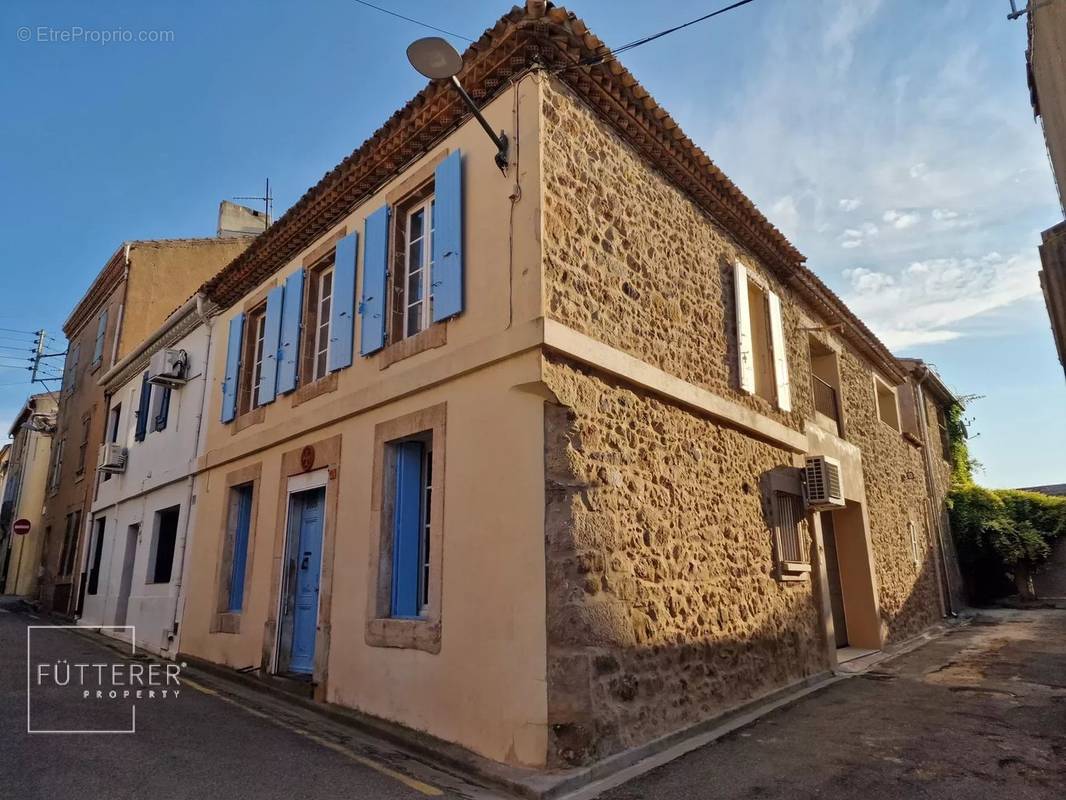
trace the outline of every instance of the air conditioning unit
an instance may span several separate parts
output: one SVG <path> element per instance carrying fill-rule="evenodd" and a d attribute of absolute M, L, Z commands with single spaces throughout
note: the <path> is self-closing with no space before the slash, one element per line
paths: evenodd
<path fill-rule="evenodd" d="M 803 472 L 803 486 L 805 503 L 809 509 L 818 511 L 839 509 L 846 506 L 840 463 L 835 459 L 825 456 L 811 456 L 806 458 L 806 465 Z"/>
<path fill-rule="evenodd" d="M 186 351 L 174 349 L 161 349 L 154 354 L 151 359 L 148 372 L 148 381 L 153 384 L 165 386 L 179 386 L 185 383 L 188 364 L 188 355 Z"/>
<path fill-rule="evenodd" d="M 127 449 L 116 443 L 105 443 L 100 446 L 98 462 L 98 467 L 99 471 L 107 473 L 122 473 L 125 469 L 127 458 Z"/>

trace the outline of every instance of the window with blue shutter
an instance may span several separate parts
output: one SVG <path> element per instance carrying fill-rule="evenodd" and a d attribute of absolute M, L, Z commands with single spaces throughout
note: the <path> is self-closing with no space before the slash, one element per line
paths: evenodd
<path fill-rule="evenodd" d="M 463 254 L 463 220 L 462 161 L 460 152 L 456 150 L 441 162 L 435 169 L 434 190 L 431 281 L 432 285 L 432 322 L 438 322 L 461 313 L 463 309 L 464 277 Z"/>
<path fill-rule="evenodd" d="M 328 371 L 332 372 L 350 366 L 353 359 L 355 296 L 356 284 L 356 272 L 358 252 L 358 234 L 353 232 L 339 241 L 336 245 L 332 289 L 332 302 L 329 327 L 330 335 L 328 354 Z"/>
<path fill-rule="evenodd" d="M 300 347 L 301 320 L 303 309 L 304 272 L 300 269 L 285 280 L 281 319 L 276 388 L 277 392 L 282 394 L 294 391 L 298 385 L 299 375 L 298 367 Z"/>
<path fill-rule="evenodd" d="M 222 390 L 221 422 L 228 423 L 236 417 L 238 391 L 238 379 L 240 364 L 240 357 L 244 324 L 244 314 L 239 314 L 230 321 L 229 326 L 225 372 Z"/>
<path fill-rule="evenodd" d="M 412 618 L 421 617 L 428 601 L 430 560 L 429 555 L 429 527 L 432 485 L 432 449 L 428 440 L 420 438 L 391 443 L 394 464 L 393 483 L 393 551 L 391 601 L 391 616 Z"/>
<path fill-rule="evenodd" d="M 274 401 L 276 394 L 278 370 L 278 360 L 282 312 L 283 308 L 284 288 L 280 286 L 271 290 L 267 297 L 263 335 L 263 341 L 256 405 L 263 405 Z"/>
<path fill-rule="evenodd" d="M 139 399 L 136 422 L 135 437 L 135 441 L 144 441 L 147 431 L 150 412 L 151 391 L 152 386 L 148 381 L 148 373 L 147 371 L 142 375 L 142 380 Z"/>
<path fill-rule="evenodd" d="M 172 387 L 168 386 L 160 386 L 155 389 L 156 399 L 156 410 L 153 421 L 153 430 L 158 432 L 163 430 L 167 427 L 172 393 Z"/>
<path fill-rule="evenodd" d="M 359 305 L 360 324 L 360 354 L 366 356 L 384 348 L 386 317 L 386 292 L 388 265 L 388 235 L 389 211 L 387 206 L 382 206 L 366 218 L 364 229 L 364 260 L 362 293 Z"/>
<path fill-rule="evenodd" d="M 228 612 L 239 612 L 243 607 L 244 588 L 249 542 L 253 494 L 253 484 L 250 483 L 232 488 L 232 504 L 231 508 L 233 531 L 232 555 L 227 608 Z"/>

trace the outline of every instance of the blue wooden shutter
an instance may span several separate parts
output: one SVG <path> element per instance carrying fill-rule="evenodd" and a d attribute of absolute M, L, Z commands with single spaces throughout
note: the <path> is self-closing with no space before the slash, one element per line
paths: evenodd
<path fill-rule="evenodd" d="M 278 353 L 277 393 L 286 393 L 295 390 L 298 380 L 299 342 L 302 319 L 304 272 L 299 270 L 288 277 L 285 283 L 280 333 L 280 341 Z"/>
<path fill-rule="evenodd" d="M 438 322 L 461 313 L 463 309 L 464 280 L 463 251 L 463 216 L 462 167 L 461 154 L 457 149 L 437 166 L 435 171 L 432 249 L 432 289 L 433 293 L 432 322 Z"/>
<path fill-rule="evenodd" d="M 158 432 L 163 430 L 167 427 L 172 391 L 171 386 L 162 386 L 157 389 L 161 392 L 159 399 L 158 410 L 154 420 L 153 430 Z"/>
<path fill-rule="evenodd" d="M 150 402 L 152 385 L 148 381 L 148 373 L 147 371 L 142 375 L 142 380 L 136 422 L 135 437 L 136 441 L 144 441 L 148 427 L 148 419 L 150 412 Z"/>
<path fill-rule="evenodd" d="M 328 351 L 328 371 L 332 372 L 350 366 L 353 359 L 354 329 L 354 315 L 356 280 L 356 270 L 358 251 L 358 234 L 354 232 L 339 241 L 336 246 L 333 279 L 330 321 L 330 341 Z"/>
<path fill-rule="evenodd" d="M 279 286 L 268 292 L 264 325 L 263 353 L 259 386 L 255 405 L 267 404 L 275 400 L 278 369 L 278 357 L 284 288 Z"/>
<path fill-rule="evenodd" d="M 238 381 L 241 345 L 245 318 L 243 314 L 239 314 L 230 320 L 224 383 L 222 387 L 222 398 L 221 421 L 226 424 L 236 417 Z"/>
<path fill-rule="evenodd" d="M 392 617 L 417 617 L 419 613 L 420 548 L 422 487 L 421 476 L 423 446 L 422 442 L 402 442 L 395 445 L 396 464 L 393 538 Z"/>
<path fill-rule="evenodd" d="M 365 356 L 380 350 L 385 343 L 388 229 L 389 211 L 387 206 L 383 206 L 367 217 L 364 230 L 364 262 L 362 295 L 359 306 L 359 313 L 361 317 L 360 342 L 360 353 Z"/>
<path fill-rule="evenodd" d="M 243 606 L 243 599 L 248 547 L 253 489 L 250 485 L 238 487 L 234 490 L 237 494 L 237 504 L 228 601 L 228 611 L 240 611 Z"/>

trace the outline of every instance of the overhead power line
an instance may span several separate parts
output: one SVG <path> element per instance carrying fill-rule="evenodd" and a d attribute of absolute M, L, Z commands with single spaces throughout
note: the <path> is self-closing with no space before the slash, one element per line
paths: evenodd
<path fill-rule="evenodd" d="M 469 37 L 450 31 L 435 26 L 376 5 L 365 0 L 353 0 L 364 6 L 394 17 L 420 26 L 431 30 L 470 42 L 476 41 Z"/>
<path fill-rule="evenodd" d="M 618 55 L 664 37 L 670 34 L 700 23 L 748 4 L 755 0 L 738 0 L 738 1 L 697 18 L 664 30 L 635 40 L 611 49 L 606 54 L 588 57 L 580 61 L 571 67 L 565 67 L 562 69 L 570 69 L 574 66 L 591 66 L 601 64 L 616 59 Z"/>

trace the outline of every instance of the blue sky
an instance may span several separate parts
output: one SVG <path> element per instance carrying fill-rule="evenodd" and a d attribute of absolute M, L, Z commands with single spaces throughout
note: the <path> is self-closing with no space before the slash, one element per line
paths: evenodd
<path fill-rule="evenodd" d="M 959 394 L 983 396 L 972 405 L 973 452 L 985 464 L 984 483 L 1009 486 L 1065 481 L 1064 375 L 1058 366 L 1037 281 L 1039 232 L 1061 219 L 1039 127 L 1032 120 L 1025 83 L 1023 22 L 1006 21 L 1007 1 L 756 0 L 748 6 L 625 54 L 623 61 L 684 128 L 809 258 L 808 264 L 863 317 L 897 354 L 925 357 Z M 218 200 L 259 192 L 267 175 L 272 179 L 279 213 L 366 138 L 424 83 L 405 61 L 405 46 L 426 31 L 345 0 L 309 0 L 305 3 L 199 0 L 171 3 L 8 0 L 0 11 L 0 186 L 5 235 L 0 240 L 0 329 L 56 331 L 111 252 L 125 239 L 213 235 Z M 725 2 L 577 0 L 569 5 L 609 44 L 620 44 L 705 13 Z M 376 0 L 378 4 L 474 37 L 511 6 L 487 1 Z M 97 31 L 168 31 L 168 43 L 39 41 L 75 27 Z M 6 428 L 30 388 L 18 370 L 0 369 L 0 424 Z M 16 354 L 28 337 L 0 330 L 2 353 Z M 30 28 L 30 42 L 18 41 L 21 27 Z"/>

